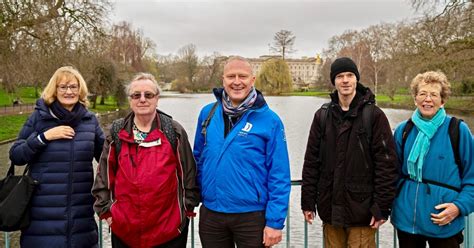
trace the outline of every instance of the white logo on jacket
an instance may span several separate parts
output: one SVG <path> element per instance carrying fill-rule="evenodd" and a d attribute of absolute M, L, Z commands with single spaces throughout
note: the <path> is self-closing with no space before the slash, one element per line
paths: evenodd
<path fill-rule="evenodd" d="M 253 125 L 254 124 L 252 124 L 248 122 L 247 122 L 243 128 L 239 131 L 238 136 L 247 136 L 249 132 L 252 129 Z"/>

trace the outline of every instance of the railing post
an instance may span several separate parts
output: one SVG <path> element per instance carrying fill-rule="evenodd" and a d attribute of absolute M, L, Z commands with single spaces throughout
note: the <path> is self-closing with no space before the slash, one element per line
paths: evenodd
<path fill-rule="evenodd" d="M 304 224 L 304 248 L 308 248 L 308 225 L 305 219 Z"/>
<path fill-rule="evenodd" d="M 464 233 L 465 238 L 464 242 L 464 246 L 465 248 L 469 248 L 474 246 L 474 212 L 467 217 L 466 218 L 466 223 Z"/>
<path fill-rule="evenodd" d="M 99 234 L 98 232 L 99 240 L 99 247 L 102 248 L 103 246 L 103 242 L 102 227 L 102 222 L 99 218 Z"/>
<path fill-rule="evenodd" d="M 286 226 L 287 226 L 286 231 L 286 247 L 289 248 L 290 246 L 290 230 L 291 232 L 290 223 L 290 206 L 288 203 L 288 210 Z"/>
<path fill-rule="evenodd" d="M 10 248 L 10 247 L 9 233 L 8 232 L 4 232 L 5 246 L 5 248 Z"/>
<path fill-rule="evenodd" d="M 194 234 L 194 218 L 191 218 L 191 247 L 194 248 L 195 246 L 194 237 L 195 239 Z"/>
<path fill-rule="evenodd" d="M 398 247 L 397 242 L 398 241 L 397 238 L 397 232 L 395 227 L 393 227 L 393 247 L 396 248 Z"/>

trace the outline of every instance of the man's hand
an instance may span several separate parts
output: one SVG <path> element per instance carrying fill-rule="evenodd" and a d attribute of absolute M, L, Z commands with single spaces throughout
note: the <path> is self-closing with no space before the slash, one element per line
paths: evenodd
<path fill-rule="evenodd" d="M 435 205 L 435 209 L 439 210 L 440 209 L 444 209 L 443 211 L 438 214 L 431 214 L 431 219 L 435 225 L 436 224 L 442 226 L 449 224 L 457 217 L 459 216 L 459 209 L 455 204 L 451 203 L 444 203 L 436 206 Z"/>
<path fill-rule="evenodd" d="M 263 234 L 263 243 L 265 247 L 270 247 L 279 243 L 282 239 L 282 231 L 280 230 L 274 229 L 270 227 L 266 226 L 265 226 Z"/>
<path fill-rule="evenodd" d="M 71 139 L 73 138 L 75 134 L 74 129 L 69 126 L 62 125 L 50 129 L 43 133 L 48 142 L 49 141 L 60 139 Z"/>
<path fill-rule="evenodd" d="M 375 217 L 372 217 L 370 224 L 371 228 L 376 229 L 377 229 L 381 226 L 387 221 L 383 219 L 379 220 L 376 220 Z"/>
<path fill-rule="evenodd" d="M 309 222 L 307 223 L 312 224 L 313 221 L 315 217 L 315 212 L 309 211 L 303 211 L 304 217 L 306 222 Z"/>

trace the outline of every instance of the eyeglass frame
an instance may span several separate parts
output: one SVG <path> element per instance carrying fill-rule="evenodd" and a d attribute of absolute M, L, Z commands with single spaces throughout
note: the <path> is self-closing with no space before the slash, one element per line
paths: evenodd
<path fill-rule="evenodd" d="M 433 92 L 429 92 L 421 91 L 423 92 L 418 92 L 415 96 L 416 99 L 417 97 L 417 100 L 426 100 L 429 96 L 433 101 L 435 100 L 442 99 L 442 97 L 440 93 Z M 425 96 L 421 95 L 423 94 L 427 94 Z"/>
<path fill-rule="evenodd" d="M 134 100 L 138 100 L 142 98 L 142 95 L 145 99 L 150 100 L 158 96 L 159 95 L 158 93 L 154 93 L 149 91 L 144 91 L 146 92 L 135 92 L 129 95 L 130 99 Z"/>
<path fill-rule="evenodd" d="M 57 85 L 57 87 L 56 88 L 58 92 L 65 93 L 69 90 L 68 89 L 73 93 L 75 93 L 79 92 L 79 90 L 80 86 L 78 85 L 73 84 L 71 85 Z"/>

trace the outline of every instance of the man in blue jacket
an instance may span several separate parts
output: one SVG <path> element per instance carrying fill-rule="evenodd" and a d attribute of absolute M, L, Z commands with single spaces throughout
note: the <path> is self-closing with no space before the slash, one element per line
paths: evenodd
<path fill-rule="evenodd" d="M 278 115 L 269 108 L 262 94 L 253 87 L 255 79 L 249 62 L 241 57 L 230 57 L 224 66 L 223 88 L 212 90 L 218 102 L 209 104 L 200 111 L 193 152 L 197 162 L 198 171 L 197 182 L 201 189 L 202 201 L 200 212 L 199 233 L 203 247 L 234 247 L 234 243 L 239 247 L 256 247 L 271 246 L 280 242 L 287 212 L 291 184 L 287 146 L 283 125 Z"/>

